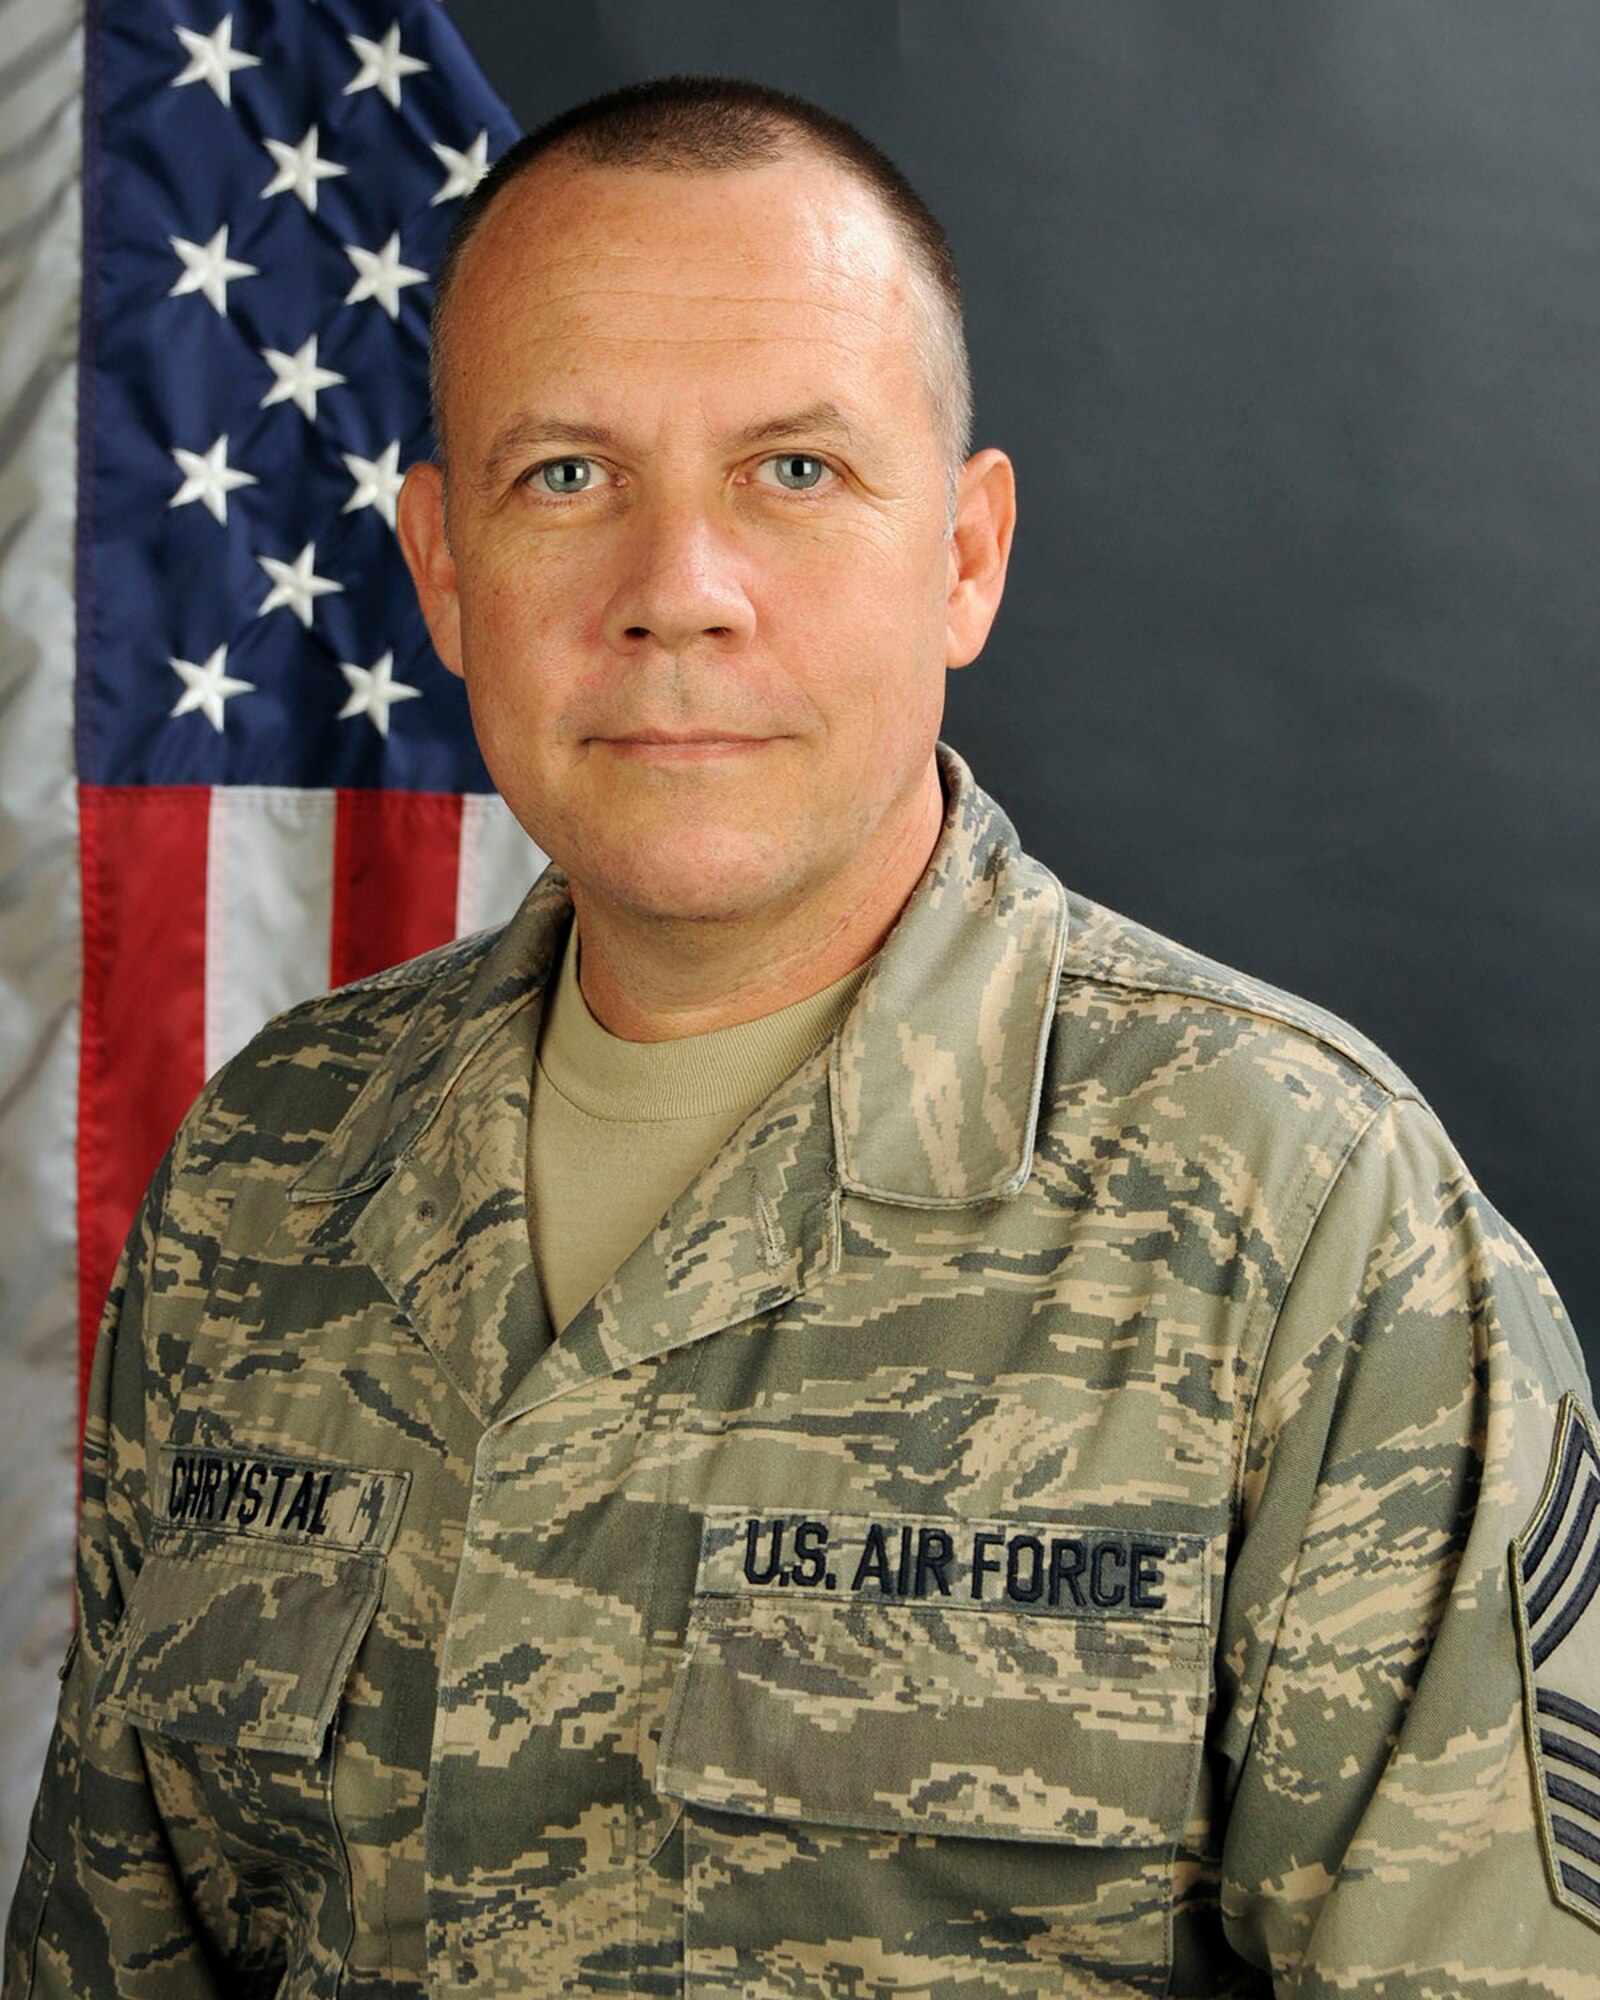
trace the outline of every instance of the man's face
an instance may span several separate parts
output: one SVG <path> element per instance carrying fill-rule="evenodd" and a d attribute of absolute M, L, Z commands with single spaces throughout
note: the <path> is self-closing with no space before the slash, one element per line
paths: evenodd
<path fill-rule="evenodd" d="M 467 683 L 477 733 L 494 781 L 533 838 L 569 871 L 578 895 L 645 918 L 760 919 L 855 895 L 876 851 L 890 852 L 927 813 L 946 665 L 961 665 L 980 648 L 1000 592 L 976 604 L 948 526 L 946 476 L 917 350 L 918 316 L 905 259 L 875 200 L 829 163 L 802 157 L 747 171 L 701 175 L 543 165 L 504 192 L 466 251 L 450 309 L 448 547 L 438 529 L 439 480 L 430 467 L 413 473 L 401 527 L 438 650 Z"/>

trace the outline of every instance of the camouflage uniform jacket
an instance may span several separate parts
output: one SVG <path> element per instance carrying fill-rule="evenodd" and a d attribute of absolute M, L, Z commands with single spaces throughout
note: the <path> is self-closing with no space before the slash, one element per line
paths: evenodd
<path fill-rule="evenodd" d="M 308 1004 L 277 1021 L 207 1089 L 152 1187 L 107 1311 L 87 1426 L 77 1643 L 7 1941 L 5 2000 L 39 1996 L 851 1996 L 1000 2000 L 1029 1995 L 1576 1996 L 1600 1993 L 1600 1680 L 1595 1671 L 1595 1465 L 1578 1353 L 1538 1265 L 1481 1197 L 1406 1080 L 1340 1023 L 1067 896 L 951 759 L 947 824 L 931 867 L 838 1034 L 758 1110 L 553 1346 L 531 1269 L 522 1162 L 539 1005 L 570 915 L 562 878 L 549 873 L 508 928 Z"/>

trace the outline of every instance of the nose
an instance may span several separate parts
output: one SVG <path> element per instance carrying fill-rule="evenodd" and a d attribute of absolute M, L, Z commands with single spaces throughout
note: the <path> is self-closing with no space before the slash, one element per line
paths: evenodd
<path fill-rule="evenodd" d="M 738 551 L 701 504 L 686 498 L 671 500 L 661 498 L 635 508 L 622 547 L 621 573 L 605 614 L 606 638 L 624 652 L 650 641 L 673 655 L 700 639 L 724 648 L 737 646 L 754 632 L 754 611 L 746 590 Z"/>

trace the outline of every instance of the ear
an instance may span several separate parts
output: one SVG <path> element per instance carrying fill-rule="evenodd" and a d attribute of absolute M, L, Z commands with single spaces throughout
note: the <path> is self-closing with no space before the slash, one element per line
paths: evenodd
<path fill-rule="evenodd" d="M 947 606 L 947 667 L 961 668 L 976 658 L 985 643 L 1001 601 L 1015 523 L 1015 481 L 1011 461 L 999 450 L 987 449 L 969 458 L 959 475 L 954 525 L 951 533 Z"/>
<path fill-rule="evenodd" d="M 461 622 L 455 562 L 448 545 L 445 521 L 444 477 L 439 465 L 424 460 L 409 468 L 398 500 L 397 533 L 432 640 L 443 663 L 458 676 L 462 674 Z"/>

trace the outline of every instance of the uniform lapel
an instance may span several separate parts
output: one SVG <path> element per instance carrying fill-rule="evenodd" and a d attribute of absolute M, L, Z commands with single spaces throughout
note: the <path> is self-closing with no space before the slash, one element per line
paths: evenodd
<path fill-rule="evenodd" d="M 614 1275 L 517 1384 L 499 1415 L 506 1421 L 569 1389 L 779 1308 L 806 1290 L 837 1261 L 837 1202 L 830 1109 L 827 1049 L 801 1065 L 729 1140 Z"/>
<path fill-rule="evenodd" d="M 511 1384 L 550 1342 L 550 1327 L 532 1261 L 524 1188 L 530 1085 L 541 1007 L 537 995 L 504 1017 L 461 1072 L 450 1090 L 448 1114 L 432 1118 L 369 1202 L 352 1234 L 357 1246 L 484 1425 L 488 1424 Z"/>
<path fill-rule="evenodd" d="M 563 875 L 548 869 L 508 927 L 489 945 L 444 961 L 438 976 L 421 988 L 408 1030 L 292 1191 L 296 1202 L 336 1201 L 366 1195 L 363 1209 L 350 1228 L 352 1241 L 476 1415 L 486 1426 L 511 1385 L 550 1336 L 532 1264 L 524 1192 L 529 1090 L 544 989 L 559 959 L 572 911 Z"/>

